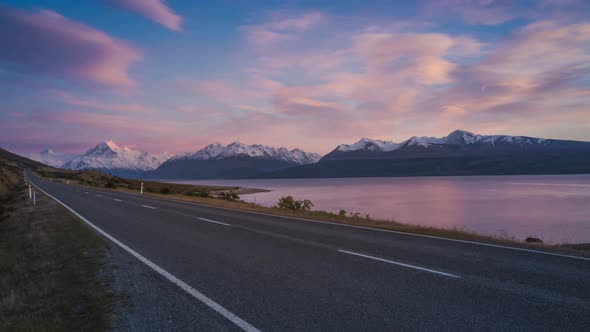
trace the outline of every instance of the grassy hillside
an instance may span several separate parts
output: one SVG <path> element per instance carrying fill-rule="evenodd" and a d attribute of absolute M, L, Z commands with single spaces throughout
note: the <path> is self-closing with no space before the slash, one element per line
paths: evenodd
<path fill-rule="evenodd" d="M 109 245 L 100 237 L 57 203 L 42 194 L 38 194 L 37 205 L 33 206 L 25 193 L 25 186 L 23 172 L 25 168 L 37 170 L 50 168 L 42 164 L 0 149 L 0 331 L 59 331 L 82 330 L 107 330 L 110 325 L 110 314 L 113 301 L 109 283 L 109 267 L 103 256 Z"/>
<path fill-rule="evenodd" d="M 38 162 L 22 157 L 0 148 L 0 200 L 4 200 L 9 199 L 12 194 L 11 193 L 15 191 L 19 183 L 23 181 L 23 170 L 26 168 L 30 168 L 36 170 L 47 166 Z"/>

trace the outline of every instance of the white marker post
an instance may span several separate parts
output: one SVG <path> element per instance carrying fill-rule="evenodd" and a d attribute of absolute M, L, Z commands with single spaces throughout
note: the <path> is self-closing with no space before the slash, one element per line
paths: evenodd
<path fill-rule="evenodd" d="M 140 193 L 140 195 L 143 195 L 143 190 L 144 184 L 145 183 L 141 182 Z"/>
<path fill-rule="evenodd" d="M 36 205 L 36 194 L 34 190 L 33 193 L 33 205 Z"/>
<path fill-rule="evenodd" d="M 28 185 L 29 191 L 29 198 L 32 199 L 32 189 L 30 184 Z"/>
<path fill-rule="evenodd" d="M 66 180 L 66 184 L 69 185 L 69 180 Z"/>

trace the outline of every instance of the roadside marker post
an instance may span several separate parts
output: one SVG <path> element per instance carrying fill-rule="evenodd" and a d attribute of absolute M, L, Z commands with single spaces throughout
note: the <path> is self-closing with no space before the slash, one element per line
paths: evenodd
<path fill-rule="evenodd" d="M 33 191 L 33 205 L 36 205 L 36 193 L 37 192 Z"/>
<path fill-rule="evenodd" d="M 143 195 L 143 190 L 144 184 L 145 183 L 141 182 L 140 195 Z"/>
<path fill-rule="evenodd" d="M 29 191 L 29 197 L 31 200 L 32 196 L 32 189 L 30 184 L 28 185 Z"/>

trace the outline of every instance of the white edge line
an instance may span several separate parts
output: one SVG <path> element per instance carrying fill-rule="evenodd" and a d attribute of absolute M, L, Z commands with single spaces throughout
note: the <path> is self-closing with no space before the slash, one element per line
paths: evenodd
<path fill-rule="evenodd" d="M 460 276 L 452 274 L 439 271 L 426 268 L 408 264 L 398 262 L 394 261 L 362 254 L 345 250 L 337 250 L 340 252 L 365 258 L 371 259 L 396 265 L 415 269 L 436 274 L 454 278 L 461 278 Z"/>
<path fill-rule="evenodd" d="M 143 196 L 147 198 L 171 202 L 199 206 L 214 209 L 218 209 L 238 212 L 252 214 L 269 216 L 278 218 L 304 221 L 329 225 L 346 227 L 362 229 L 403 235 L 427 238 L 448 241 L 483 246 L 505 249 L 553 256 L 590 261 L 590 257 L 586 257 L 555 253 L 545 251 L 508 246 L 467 240 L 461 240 L 436 236 L 412 233 L 407 232 L 390 230 L 354 225 L 321 221 L 303 218 L 284 216 L 266 213 L 220 207 L 197 203 L 149 196 Z"/>
<path fill-rule="evenodd" d="M 151 209 L 155 209 L 157 208 L 152 206 L 146 205 L 139 205 L 142 207 Z"/>
<path fill-rule="evenodd" d="M 165 270 L 124 244 L 104 231 L 82 216 L 74 210 L 62 202 L 33 183 L 34 186 L 63 206 L 99 233 L 132 255 L 170 281 L 175 284 L 198 300 L 226 318 L 245 331 L 260 332 L 258 329 L 206 296 Z"/>
<path fill-rule="evenodd" d="M 195 218 L 206 222 L 218 224 L 226 226 L 231 227 L 231 225 L 226 223 L 216 221 L 204 218 L 198 217 Z"/>
<path fill-rule="evenodd" d="M 590 257 L 577 256 L 573 255 L 555 253 L 551 252 L 532 249 L 521 248 L 510 246 L 475 241 L 455 239 L 437 236 L 420 234 L 376 228 L 339 223 L 328 222 L 316 220 L 278 215 L 266 213 L 221 207 L 217 207 L 209 205 L 192 202 L 170 199 L 163 198 L 152 196 L 144 196 L 145 198 L 183 204 L 193 205 L 213 209 L 218 209 L 238 212 L 252 214 L 269 216 L 278 218 L 305 221 L 329 225 L 361 229 L 397 234 L 402 235 L 419 237 L 468 244 L 518 251 L 566 258 L 590 261 Z M 126 195 L 133 195 L 123 192 L 116 192 L 117 194 Z"/>

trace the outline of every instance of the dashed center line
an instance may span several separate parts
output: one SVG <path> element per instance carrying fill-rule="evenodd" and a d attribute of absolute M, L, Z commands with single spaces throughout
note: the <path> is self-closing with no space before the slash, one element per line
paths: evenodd
<path fill-rule="evenodd" d="M 122 200 L 114 198 L 113 200 L 118 202 L 122 202 Z"/>
<path fill-rule="evenodd" d="M 145 205 L 139 205 L 142 207 L 152 209 L 156 209 L 156 207 Z"/>
<path fill-rule="evenodd" d="M 102 197 L 104 196 L 100 195 L 96 194 L 97 197 Z"/>
<path fill-rule="evenodd" d="M 337 250 L 340 252 L 361 257 L 375 260 L 404 267 L 412 268 L 415 269 L 436 274 L 454 278 L 461 278 L 460 276 L 456 275 L 426 268 L 408 264 L 398 262 L 381 258 L 375 257 L 354 252 L 343 250 Z"/>
<path fill-rule="evenodd" d="M 204 221 L 211 223 L 219 224 L 221 225 L 228 226 L 228 227 L 232 225 L 225 223 L 204 218 L 196 217 L 195 218 L 199 220 Z"/>

